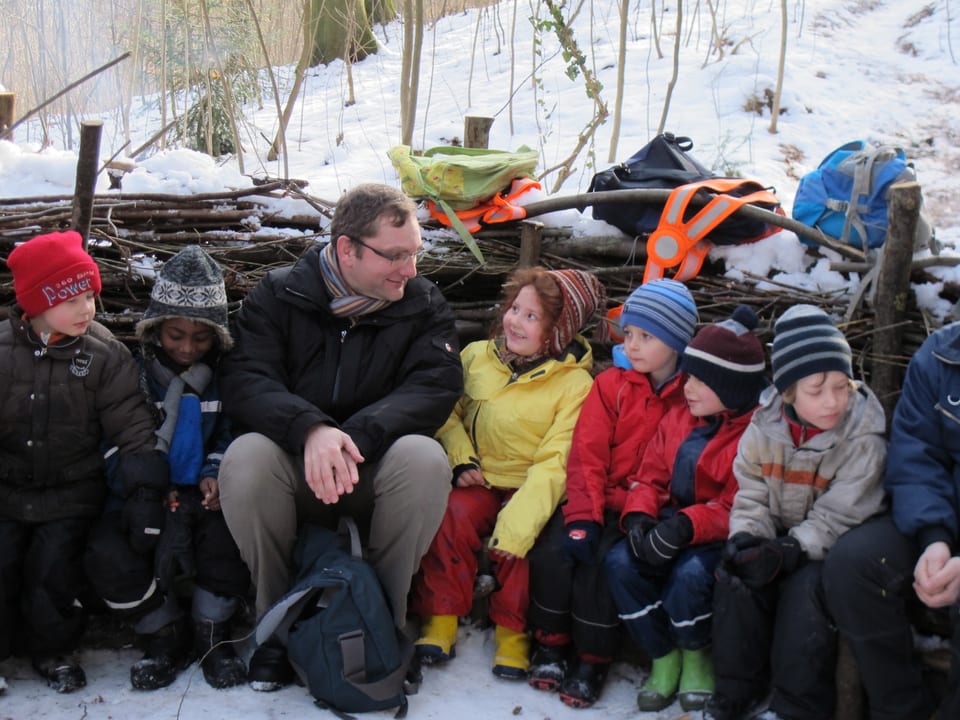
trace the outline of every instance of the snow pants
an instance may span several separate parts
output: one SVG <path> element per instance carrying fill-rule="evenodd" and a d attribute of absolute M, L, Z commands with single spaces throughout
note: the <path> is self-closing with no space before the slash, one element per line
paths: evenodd
<path fill-rule="evenodd" d="M 604 559 L 610 548 L 624 536 L 619 528 L 619 512 L 606 513 L 603 532 L 596 556 L 591 564 L 580 563 L 569 557 L 562 547 L 566 531 L 562 510 L 557 510 L 528 555 L 530 571 L 530 603 L 528 613 L 529 626 L 535 637 L 541 633 L 570 636 L 576 653 L 599 660 L 612 660 L 620 647 L 620 623 L 607 580 Z"/>
<path fill-rule="evenodd" d="M 407 599 L 411 581 L 441 521 L 450 488 L 451 469 L 442 446 L 430 437 L 411 435 L 399 437 L 378 462 L 363 462 L 359 468 L 360 481 L 351 494 L 343 495 L 335 505 L 324 505 L 305 482 L 302 456 L 292 456 L 264 435 L 250 433 L 237 437 L 228 448 L 221 463 L 219 482 L 223 514 L 256 586 L 256 608 L 259 617 L 291 587 L 291 563 L 299 523 L 310 521 L 336 528 L 338 516 L 347 515 L 354 517 L 366 542 L 367 557 L 383 585 L 398 627 L 406 623 Z"/>
<path fill-rule="evenodd" d="M 214 595 L 241 598 L 245 596 L 250 586 L 250 575 L 224 519 L 222 512 L 206 510 L 202 505 L 202 496 L 197 486 L 185 487 L 177 487 L 179 507 L 175 511 L 168 513 L 158 553 L 158 562 L 162 566 L 173 565 L 185 574 L 193 576 L 196 587 Z M 165 578 L 161 571 L 161 583 L 168 585 L 172 578 Z M 173 557 L 164 557 L 167 553 Z"/>
<path fill-rule="evenodd" d="M 913 571 L 921 550 L 916 543 L 899 532 L 888 514 L 871 520 L 841 536 L 825 559 L 823 580 L 826 602 L 839 632 L 849 644 L 857 664 L 867 697 L 870 720 L 910 720 L 930 717 L 935 706 L 923 683 L 920 660 L 915 656 L 913 638 L 907 610 L 912 594 Z M 952 665 L 948 695 L 941 709 L 940 718 L 960 718 L 960 644 L 959 625 L 955 623 L 952 647 Z"/>
<path fill-rule="evenodd" d="M 82 560 L 84 541 L 92 519 L 88 517 L 58 519 L 45 523 L 29 524 L 0 517 L 0 660 L 13 652 L 26 652 L 35 657 L 54 655 L 70 651 L 77 645 L 85 627 L 85 615 L 77 600 L 81 596 L 84 583 Z"/>
<path fill-rule="evenodd" d="M 747 588 L 740 579 L 722 572 L 715 587 L 713 645 L 712 652 L 716 678 L 716 693 L 746 703 L 764 698 L 772 685 L 770 708 L 789 720 L 821 720 L 832 716 L 835 702 L 836 633 L 825 607 L 821 580 L 822 562 L 808 562 L 787 576 L 759 590 Z"/>
<path fill-rule="evenodd" d="M 412 608 L 419 616 L 446 615 L 462 616 L 469 613 L 473 602 L 473 589 L 479 562 L 478 557 L 483 541 L 493 530 L 499 511 L 513 491 L 475 486 L 464 488 L 453 488 L 440 527 L 427 553 L 421 561 L 420 570 L 413 584 Z M 527 558 L 490 557 L 498 588 L 489 596 L 489 614 L 493 623 L 518 632 L 525 632 L 529 599 L 529 571 Z"/>
<path fill-rule="evenodd" d="M 135 622 L 134 629 L 139 634 L 151 634 L 177 620 L 182 614 L 172 594 L 165 594 L 158 582 L 153 551 L 141 555 L 131 548 L 126 535 L 121 529 L 121 511 L 111 510 L 103 514 L 91 530 L 83 562 L 90 583 L 95 593 L 111 611 L 129 617 Z"/>
<path fill-rule="evenodd" d="M 673 562 L 661 567 L 652 567 L 634 557 L 627 540 L 623 539 L 612 547 L 605 559 L 606 572 L 612 595 L 621 619 L 637 646 L 653 659 L 662 657 L 676 648 L 696 650 L 710 645 L 713 608 L 714 573 L 719 561 L 723 543 L 689 546 L 680 553 Z"/>

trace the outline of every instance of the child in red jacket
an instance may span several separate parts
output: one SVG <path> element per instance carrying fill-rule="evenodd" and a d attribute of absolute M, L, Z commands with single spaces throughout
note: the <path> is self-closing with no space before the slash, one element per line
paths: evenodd
<path fill-rule="evenodd" d="M 636 699 L 641 711 L 658 711 L 670 705 L 678 695 L 683 710 L 700 710 L 714 689 L 714 679 L 710 656 L 712 605 L 714 575 L 728 531 L 729 513 L 738 484 L 732 467 L 739 439 L 748 426 L 762 389 L 766 386 L 764 350 L 752 331 L 758 321 L 748 306 L 739 306 L 731 318 L 703 328 L 685 349 L 680 368 L 688 375 L 683 390 L 687 403 L 666 413 L 645 452 L 623 510 L 621 522 L 627 537 L 612 548 L 605 560 L 607 579 L 620 616 L 636 645 L 653 660 L 652 670 Z"/>
<path fill-rule="evenodd" d="M 635 290 L 626 301 L 620 320 L 625 339 L 623 349 L 629 368 L 613 367 L 599 374 L 579 414 L 567 464 L 566 503 L 555 513 L 530 554 L 530 603 L 527 621 L 537 643 L 527 681 L 538 690 L 559 690 L 562 702 L 573 707 L 588 707 L 596 701 L 620 639 L 619 620 L 603 574 L 603 555 L 620 538 L 619 517 L 629 488 L 627 479 L 636 469 L 643 451 L 667 409 L 683 404 L 682 375 L 677 371 L 679 356 L 693 335 L 697 318 L 695 302 L 684 284 L 673 280 L 656 280 Z"/>

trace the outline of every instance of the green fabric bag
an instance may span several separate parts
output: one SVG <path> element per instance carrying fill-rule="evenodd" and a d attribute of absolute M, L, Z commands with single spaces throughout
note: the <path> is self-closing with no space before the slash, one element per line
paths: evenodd
<path fill-rule="evenodd" d="M 414 198 L 427 198 L 439 203 L 444 200 L 453 210 L 467 210 L 489 199 L 508 186 L 515 178 L 532 177 L 537 163 L 537 152 L 523 146 L 514 152 L 476 148 L 441 146 L 429 149 L 421 156 L 412 155 L 409 146 L 400 145 L 390 149 L 387 154 L 399 175 L 403 192 Z"/>
<path fill-rule="evenodd" d="M 392 148 L 387 153 L 400 178 L 402 191 L 412 198 L 433 200 L 450 219 L 453 226 L 480 263 L 484 262 L 483 255 L 469 231 L 457 217 L 455 212 L 470 209 L 488 200 L 509 186 L 514 179 L 533 176 L 537 161 L 537 152 L 522 145 L 516 152 L 449 146 L 440 146 L 429 149 L 419 156 L 412 155 L 410 146 L 400 145 Z"/>

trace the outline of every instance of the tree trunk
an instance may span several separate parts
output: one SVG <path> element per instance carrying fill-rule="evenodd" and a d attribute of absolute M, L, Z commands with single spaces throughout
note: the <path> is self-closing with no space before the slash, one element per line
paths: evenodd
<path fill-rule="evenodd" d="M 420 63 L 423 35 L 423 0 L 405 0 L 404 7 L 403 57 L 401 75 L 401 144 L 411 145 L 415 123 L 419 83 Z"/>
<path fill-rule="evenodd" d="M 370 20 L 363 0 L 311 0 L 311 14 L 314 19 L 314 34 L 312 40 L 310 66 L 325 64 L 337 59 L 343 59 L 348 62 L 356 62 L 377 51 L 378 47 L 372 31 Z"/>
<path fill-rule="evenodd" d="M 394 0 L 366 0 L 365 5 L 366 11 L 371 24 L 384 24 L 396 19 L 397 12 Z"/>

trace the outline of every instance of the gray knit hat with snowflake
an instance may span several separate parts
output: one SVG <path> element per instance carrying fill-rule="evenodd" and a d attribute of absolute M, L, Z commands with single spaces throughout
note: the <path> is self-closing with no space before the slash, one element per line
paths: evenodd
<path fill-rule="evenodd" d="M 136 333 L 141 342 L 158 344 L 160 327 L 165 319 L 184 318 L 210 325 L 216 330 L 221 349 L 228 350 L 233 344 L 228 325 L 228 303 L 222 270 L 215 260 L 198 246 L 188 246 L 164 263 L 157 276 L 151 294 L 151 299 L 142 319 L 136 327 Z"/>

